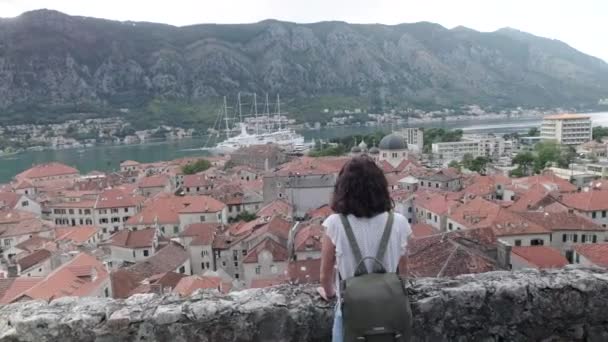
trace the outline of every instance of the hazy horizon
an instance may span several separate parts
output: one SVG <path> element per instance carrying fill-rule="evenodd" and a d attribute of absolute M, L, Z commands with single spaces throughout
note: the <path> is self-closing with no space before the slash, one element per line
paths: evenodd
<path fill-rule="evenodd" d="M 45 9 L 57 10 L 66 14 L 122 21 L 136 21 L 162 23 L 177 26 L 185 26 L 197 24 L 246 24 L 271 19 L 299 23 L 310 23 L 326 21 L 341 21 L 357 24 L 379 24 L 392 25 L 425 21 L 439 24 L 449 29 L 459 26 L 463 26 L 482 32 L 492 32 L 505 27 L 509 27 L 543 37 L 560 40 L 582 52 L 608 61 L 608 44 L 600 44 L 608 34 L 608 25 L 604 25 L 605 16 L 608 11 L 608 1 L 598 0 L 583 0 L 576 2 L 540 0 L 531 2 L 523 0 L 464 0 L 456 2 L 441 0 L 428 0 L 423 3 L 407 0 L 290 0 L 288 4 L 280 0 L 260 0 L 256 1 L 238 0 L 213 1 L 181 0 L 158 3 L 136 0 L 125 1 L 109 0 L 102 2 L 71 0 L 0 0 L 0 17 L 5 18 L 15 17 L 32 10 Z"/>

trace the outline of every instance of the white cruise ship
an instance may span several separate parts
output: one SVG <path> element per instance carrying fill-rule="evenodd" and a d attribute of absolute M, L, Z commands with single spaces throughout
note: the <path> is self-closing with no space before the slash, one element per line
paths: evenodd
<path fill-rule="evenodd" d="M 304 137 L 293 130 L 288 128 L 282 128 L 280 122 L 280 99 L 277 95 L 276 114 L 279 118 L 279 123 L 276 128 L 275 125 L 267 124 L 263 130 L 256 126 L 254 134 L 247 131 L 247 126 L 242 120 L 240 93 L 238 99 L 238 109 L 239 121 L 237 125 L 240 129 L 240 133 L 235 136 L 230 136 L 231 129 L 230 124 L 231 119 L 229 117 L 225 98 L 224 101 L 224 108 L 217 121 L 225 121 L 225 128 L 227 139 L 217 144 L 212 150 L 222 153 L 229 153 L 243 147 L 247 147 L 252 145 L 275 144 L 294 151 L 303 151 L 310 147 L 306 144 Z M 254 100 L 253 107 L 255 112 L 253 115 L 257 116 L 257 101 L 254 93 Z M 265 107 L 267 111 L 267 117 L 271 117 L 267 97 Z"/>

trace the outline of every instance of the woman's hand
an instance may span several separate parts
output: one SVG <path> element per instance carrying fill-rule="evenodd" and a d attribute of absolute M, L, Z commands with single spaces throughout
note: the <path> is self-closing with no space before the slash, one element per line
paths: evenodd
<path fill-rule="evenodd" d="M 323 300 L 328 301 L 328 302 L 333 298 L 335 297 L 335 292 L 333 293 L 328 294 L 323 287 L 317 287 L 317 291 Z"/>

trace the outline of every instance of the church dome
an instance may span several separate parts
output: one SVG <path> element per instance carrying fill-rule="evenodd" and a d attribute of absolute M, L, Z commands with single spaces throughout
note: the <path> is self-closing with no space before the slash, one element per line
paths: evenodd
<path fill-rule="evenodd" d="M 386 136 L 380 141 L 379 146 L 379 150 L 403 150 L 407 149 L 407 144 L 404 137 L 395 133 L 393 133 Z"/>
<path fill-rule="evenodd" d="M 359 148 L 363 151 L 367 151 L 368 147 L 364 140 L 363 140 L 358 144 Z"/>
<path fill-rule="evenodd" d="M 374 146 L 375 147 L 370 148 L 369 153 L 372 154 L 379 154 L 380 152 L 378 148 Z"/>
<path fill-rule="evenodd" d="M 355 147 L 354 145 L 351 149 L 351 153 L 360 153 L 362 152 L 361 148 L 355 145 Z"/>

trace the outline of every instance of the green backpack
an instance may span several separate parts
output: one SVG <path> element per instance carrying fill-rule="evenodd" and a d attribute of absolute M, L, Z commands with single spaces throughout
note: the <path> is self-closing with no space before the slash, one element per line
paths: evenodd
<path fill-rule="evenodd" d="M 344 342 L 391 342 L 395 341 L 404 342 L 410 340 L 412 328 L 412 316 L 407 292 L 405 287 L 405 283 L 397 273 L 388 273 L 382 263 L 391 233 L 394 218 L 394 214 L 390 212 L 376 256 L 363 258 L 350 224 L 345 216 L 341 214 L 341 219 L 355 260 L 359 260 L 354 277 L 341 280 L 341 305 L 343 320 Z M 368 259 L 374 260 L 374 269 L 369 273 L 364 261 Z"/>

